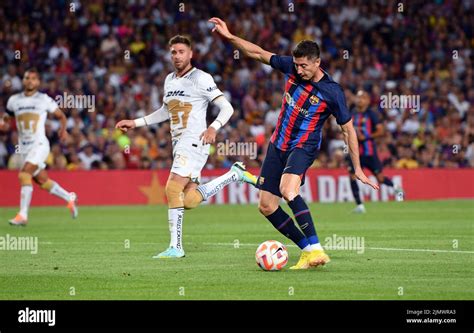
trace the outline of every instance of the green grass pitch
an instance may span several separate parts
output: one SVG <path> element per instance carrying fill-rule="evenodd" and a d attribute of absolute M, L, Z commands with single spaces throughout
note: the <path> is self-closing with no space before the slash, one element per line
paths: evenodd
<path fill-rule="evenodd" d="M 184 244 L 187 258 L 176 260 L 152 260 L 153 255 L 167 247 L 169 239 L 166 206 L 150 206 L 80 207 L 79 220 L 71 220 L 65 208 L 33 208 L 30 213 L 30 224 L 26 227 L 12 227 L 6 223 L 16 212 L 16 208 L 0 209 L 0 236 L 38 236 L 38 252 L 0 250 L 0 300 L 45 299 L 187 299 L 274 299 L 285 300 L 308 299 L 314 300 L 341 299 L 355 300 L 378 299 L 406 300 L 411 299 L 474 299 L 474 246 L 473 229 L 474 205 L 472 201 L 452 201 L 367 203 L 368 214 L 362 215 L 350 215 L 353 204 L 311 204 L 311 209 L 322 245 L 330 236 L 364 237 L 365 251 L 361 254 L 354 250 L 328 250 L 332 260 L 326 267 L 303 271 L 291 271 L 287 269 L 300 257 L 297 247 L 289 247 L 290 260 L 286 268 L 279 272 L 263 272 L 255 263 L 254 254 L 258 244 L 269 239 L 276 239 L 289 246 L 289 241 L 283 237 L 260 215 L 254 205 L 202 206 L 186 213 L 184 221 Z"/>

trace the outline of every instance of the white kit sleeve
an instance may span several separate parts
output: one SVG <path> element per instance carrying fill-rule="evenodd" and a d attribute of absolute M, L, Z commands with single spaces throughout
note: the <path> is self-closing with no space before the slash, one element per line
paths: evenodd
<path fill-rule="evenodd" d="M 220 110 L 218 116 L 210 126 L 211 126 L 217 130 L 218 130 L 222 127 L 228 122 L 232 115 L 234 110 L 232 106 L 228 100 L 222 95 L 214 99 L 213 103 L 218 106 Z"/>
<path fill-rule="evenodd" d="M 137 127 L 147 126 L 149 125 L 156 124 L 160 123 L 169 119 L 169 114 L 168 109 L 166 104 L 163 104 L 161 108 L 146 116 L 141 118 L 138 118 L 134 120 L 136 128 Z"/>

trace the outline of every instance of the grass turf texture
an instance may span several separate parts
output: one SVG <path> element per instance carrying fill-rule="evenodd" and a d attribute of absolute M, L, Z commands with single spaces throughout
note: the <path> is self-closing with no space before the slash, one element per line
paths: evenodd
<path fill-rule="evenodd" d="M 321 300 L 326 299 L 396 299 L 474 299 L 473 253 L 419 252 L 369 249 L 376 248 L 426 249 L 473 251 L 473 228 L 474 206 L 472 201 L 411 202 L 366 203 L 368 213 L 364 215 L 350 215 L 353 204 L 314 204 L 310 206 L 321 241 L 330 236 L 359 236 L 365 239 L 365 252 L 358 255 L 356 251 L 338 250 L 327 251 L 332 260 L 328 266 L 304 271 L 289 271 L 289 266 L 295 264 L 301 252 L 295 247 L 289 247 L 290 260 L 285 269 L 279 272 L 264 272 L 257 267 L 254 257 L 257 244 L 269 239 L 276 239 L 288 245 L 289 241 L 278 233 L 258 212 L 256 207 L 250 205 L 202 206 L 185 214 L 184 225 L 184 243 L 187 257 L 179 260 L 164 260 L 152 259 L 153 255 L 167 247 L 169 238 L 166 207 L 137 206 L 113 207 L 80 207 L 80 218 L 73 222 L 64 207 L 32 208 L 28 227 L 12 227 L 5 222 L 17 212 L 14 208 L 0 208 L 0 236 L 37 236 L 39 241 L 38 254 L 32 254 L 28 251 L 0 251 L 0 299 L 280 299 L 284 300 L 301 299 Z M 236 249 L 233 244 L 236 239 L 243 245 Z M 458 248 L 453 248 L 453 241 L 458 241 Z M 70 295 L 72 286 L 75 292 L 74 296 Z"/>

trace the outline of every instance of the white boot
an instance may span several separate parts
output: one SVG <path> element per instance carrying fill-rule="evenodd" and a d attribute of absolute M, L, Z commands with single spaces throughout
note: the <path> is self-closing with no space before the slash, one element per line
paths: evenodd
<path fill-rule="evenodd" d="M 362 214 L 366 213 L 366 210 L 364 205 L 362 204 L 360 204 L 356 206 L 357 207 L 353 209 L 352 212 L 358 214 Z"/>

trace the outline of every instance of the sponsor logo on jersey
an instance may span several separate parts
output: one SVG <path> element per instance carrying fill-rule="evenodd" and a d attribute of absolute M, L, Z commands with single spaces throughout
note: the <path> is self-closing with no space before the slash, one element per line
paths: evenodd
<path fill-rule="evenodd" d="M 211 92 L 217 89 L 217 86 L 211 86 L 213 87 L 208 87 L 206 90 L 206 91 Z"/>
<path fill-rule="evenodd" d="M 289 93 L 285 93 L 284 100 L 290 107 L 292 107 L 298 111 L 301 115 L 305 117 L 307 116 L 309 112 L 308 110 L 303 108 L 296 104 L 296 103 L 292 97 Z"/>
<path fill-rule="evenodd" d="M 183 93 L 185 92 L 181 90 L 177 90 L 173 91 L 169 91 L 166 96 L 167 97 L 182 96 L 182 97 L 187 96 Z"/>
<path fill-rule="evenodd" d="M 22 106 L 18 107 L 17 111 L 29 110 L 33 110 L 36 109 L 34 105 L 30 105 L 32 106 Z"/>

